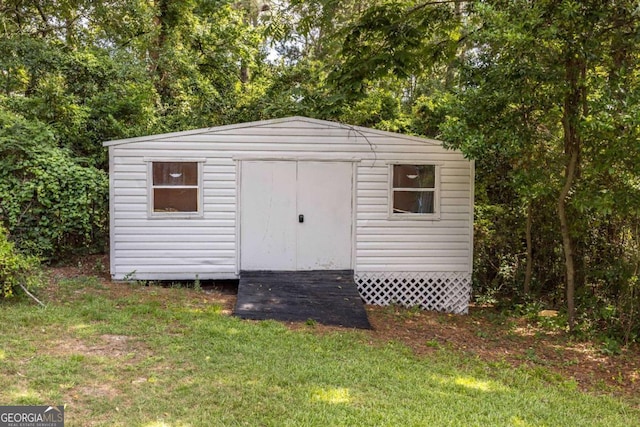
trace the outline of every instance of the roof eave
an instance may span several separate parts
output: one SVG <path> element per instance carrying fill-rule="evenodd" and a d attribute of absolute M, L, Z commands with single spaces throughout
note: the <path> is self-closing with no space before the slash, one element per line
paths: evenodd
<path fill-rule="evenodd" d="M 282 118 L 256 121 L 234 124 L 169 133 L 151 135 L 108 141 L 103 142 L 103 146 L 107 147 L 132 143 L 168 140 L 177 137 L 209 133 L 213 133 L 250 127 L 268 126 L 276 124 L 298 121 L 302 121 L 328 127 L 348 129 L 357 133 L 365 134 L 371 134 L 432 144 L 441 146 L 442 142 L 437 140 L 387 131 L 346 124 L 342 123 L 299 116 L 291 116 Z"/>

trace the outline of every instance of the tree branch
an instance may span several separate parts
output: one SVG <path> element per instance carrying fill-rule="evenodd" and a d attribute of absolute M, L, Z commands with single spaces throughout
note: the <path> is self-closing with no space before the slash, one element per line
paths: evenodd
<path fill-rule="evenodd" d="M 44 12 L 41 5 L 38 3 L 36 3 L 35 6 L 46 28 L 46 30 L 45 31 L 41 31 L 42 35 L 45 35 L 51 32 L 52 29 Z"/>
<path fill-rule="evenodd" d="M 20 284 L 19 283 L 20 288 L 30 297 L 40 305 L 40 306 L 45 307 L 46 307 L 44 303 L 43 303 L 39 300 L 31 293 L 30 293 L 24 285 Z"/>
<path fill-rule="evenodd" d="M 442 0 L 438 1 L 432 1 L 424 3 L 417 5 L 407 11 L 410 14 L 425 8 L 432 6 L 443 4 L 458 3 L 462 3 L 462 1 L 460 0 Z"/>

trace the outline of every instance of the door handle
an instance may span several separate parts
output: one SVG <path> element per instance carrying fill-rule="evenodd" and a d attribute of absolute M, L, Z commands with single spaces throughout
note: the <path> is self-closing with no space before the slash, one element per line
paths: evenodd
<path fill-rule="evenodd" d="M 298 217 L 298 219 L 299 223 L 303 223 L 304 221 L 304 215 L 300 214 Z"/>

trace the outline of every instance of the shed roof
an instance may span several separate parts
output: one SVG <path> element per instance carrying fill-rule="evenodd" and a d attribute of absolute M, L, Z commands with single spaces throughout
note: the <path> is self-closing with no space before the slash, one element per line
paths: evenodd
<path fill-rule="evenodd" d="M 221 132 L 236 130 L 253 127 L 270 127 L 275 128 L 282 127 L 286 127 L 297 122 L 321 129 L 344 129 L 366 137 L 368 135 L 409 140 L 436 145 L 442 145 L 442 141 L 392 132 L 357 126 L 350 125 L 336 122 L 310 118 L 301 116 L 292 116 L 282 118 L 249 122 L 183 131 L 128 138 L 103 142 L 103 146 L 107 147 L 139 142 L 154 141 L 171 141 L 177 137 L 202 134 L 213 134 Z"/>

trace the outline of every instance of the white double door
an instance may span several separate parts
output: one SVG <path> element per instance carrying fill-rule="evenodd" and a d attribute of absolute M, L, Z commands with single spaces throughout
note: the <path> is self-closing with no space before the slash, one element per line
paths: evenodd
<path fill-rule="evenodd" d="M 240 210 L 241 225 L 240 254 L 240 270 L 318 270 L 351 269 L 352 245 L 352 216 L 353 170 L 352 163 L 344 162 L 298 161 L 241 161 Z"/>

